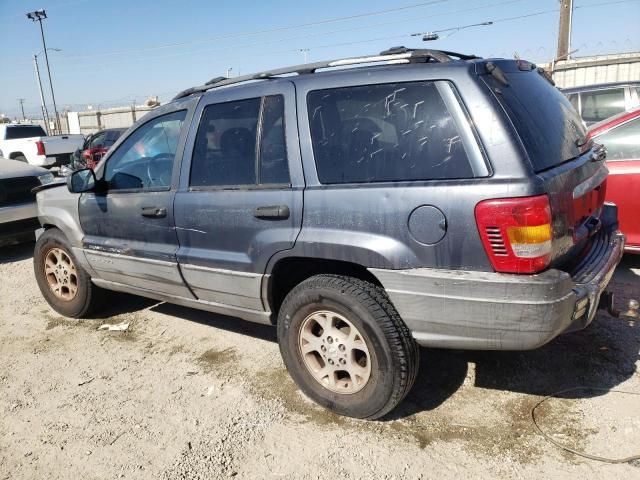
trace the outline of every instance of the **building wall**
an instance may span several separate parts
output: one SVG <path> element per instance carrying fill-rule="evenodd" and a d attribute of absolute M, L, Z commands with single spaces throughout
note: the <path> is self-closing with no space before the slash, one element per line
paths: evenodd
<path fill-rule="evenodd" d="M 90 110 L 79 112 L 68 112 L 69 126 L 69 133 L 80 133 L 87 135 L 106 128 L 127 128 L 154 108 L 140 105 L 118 108 L 113 108 L 98 110 Z"/>
<path fill-rule="evenodd" d="M 621 54 L 579 58 L 556 62 L 542 67 L 552 71 L 553 78 L 558 88 L 567 88 L 616 82 L 640 81 L 640 53 Z"/>

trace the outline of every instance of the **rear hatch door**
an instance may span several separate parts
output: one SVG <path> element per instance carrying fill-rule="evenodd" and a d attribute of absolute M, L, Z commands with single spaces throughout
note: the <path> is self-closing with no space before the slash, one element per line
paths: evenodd
<path fill-rule="evenodd" d="M 576 111 L 564 95 L 552 85 L 545 73 L 530 63 L 518 60 L 494 60 L 482 64 L 482 77 L 502 106 L 514 127 L 529 160 L 531 168 L 549 198 L 552 214 L 552 250 L 551 266 L 558 268 L 569 267 L 575 263 L 590 244 L 591 239 L 601 228 L 600 218 L 604 201 L 608 170 L 604 163 L 604 151 L 587 138 L 586 127 Z"/>

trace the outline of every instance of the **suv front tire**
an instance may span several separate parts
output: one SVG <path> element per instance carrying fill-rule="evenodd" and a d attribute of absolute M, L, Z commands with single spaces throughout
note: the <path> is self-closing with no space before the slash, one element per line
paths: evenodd
<path fill-rule="evenodd" d="M 358 418 L 374 419 L 382 417 L 400 403 L 412 387 L 418 371 L 419 348 L 380 286 L 351 277 L 334 275 L 316 275 L 300 283 L 285 298 L 278 316 L 278 336 L 281 353 L 287 368 L 299 388 L 314 401 L 338 414 Z"/>
<path fill-rule="evenodd" d="M 36 242 L 34 254 L 34 270 L 37 282 L 42 294 L 53 309 L 62 315 L 73 318 L 81 318 L 91 313 L 99 303 L 103 290 L 93 284 L 89 275 L 78 263 L 66 238 L 60 230 L 53 228 L 44 232 Z"/>

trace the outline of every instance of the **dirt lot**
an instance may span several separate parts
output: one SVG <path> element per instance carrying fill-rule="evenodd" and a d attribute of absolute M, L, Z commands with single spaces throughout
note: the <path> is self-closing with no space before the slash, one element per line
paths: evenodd
<path fill-rule="evenodd" d="M 582 385 L 602 390 L 577 390 L 546 401 L 536 411 L 541 427 L 558 441 L 593 454 L 618 458 L 640 453 L 640 397 L 615 391 L 640 392 L 640 322 L 632 324 L 601 314 L 587 330 L 565 336 L 534 352 L 510 353 L 422 350 L 421 374 L 412 392 L 392 417 L 380 422 L 356 421 L 335 416 L 311 404 L 298 391 L 283 369 L 273 328 L 123 295 L 113 295 L 110 309 L 99 318 L 75 322 L 58 316 L 41 298 L 32 273 L 31 244 L 0 250 L 0 480 L 29 478 L 137 479 L 144 478 L 390 478 L 567 478 L 640 478 L 640 462 L 614 465 L 583 459 L 552 446 L 537 432 L 531 420 L 531 408 L 547 394 Z M 626 257 L 616 276 L 614 290 L 623 300 L 640 295 L 640 258 Z M 98 331 L 99 324 L 131 322 L 128 332 Z"/>

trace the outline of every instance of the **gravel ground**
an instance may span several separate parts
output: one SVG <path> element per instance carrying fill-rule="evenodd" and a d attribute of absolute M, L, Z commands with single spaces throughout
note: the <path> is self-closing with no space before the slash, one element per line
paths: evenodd
<path fill-rule="evenodd" d="M 340 418 L 317 407 L 299 393 L 283 368 L 273 328 L 124 295 L 113 295 L 108 311 L 93 320 L 73 321 L 59 316 L 42 300 L 32 273 L 31 244 L 0 249 L 0 479 L 69 478 L 97 479 L 332 478 L 436 479 L 479 478 L 640 478 L 640 462 L 613 465 L 585 459 L 554 447 L 535 430 L 530 411 L 546 394 L 581 386 L 593 387 L 569 392 L 544 402 L 535 412 L 541 427 L 557 441 L 592 454 L 618 458 L 640 453 L 640 397 L 618 391 L 640 392 L 640 321 L 634 324 L 600 314 L 587 330 L 563 336 L 537 351 L 516 353 L 422 350 L 421 374 L 409 397 L 385 421 L 369 422 Z M 612 284 L 620 302 L 640 295 L 640 257 L 625 257 Z M 99 324 L 130 322 L 127 332 L 98 331 Z"/>

